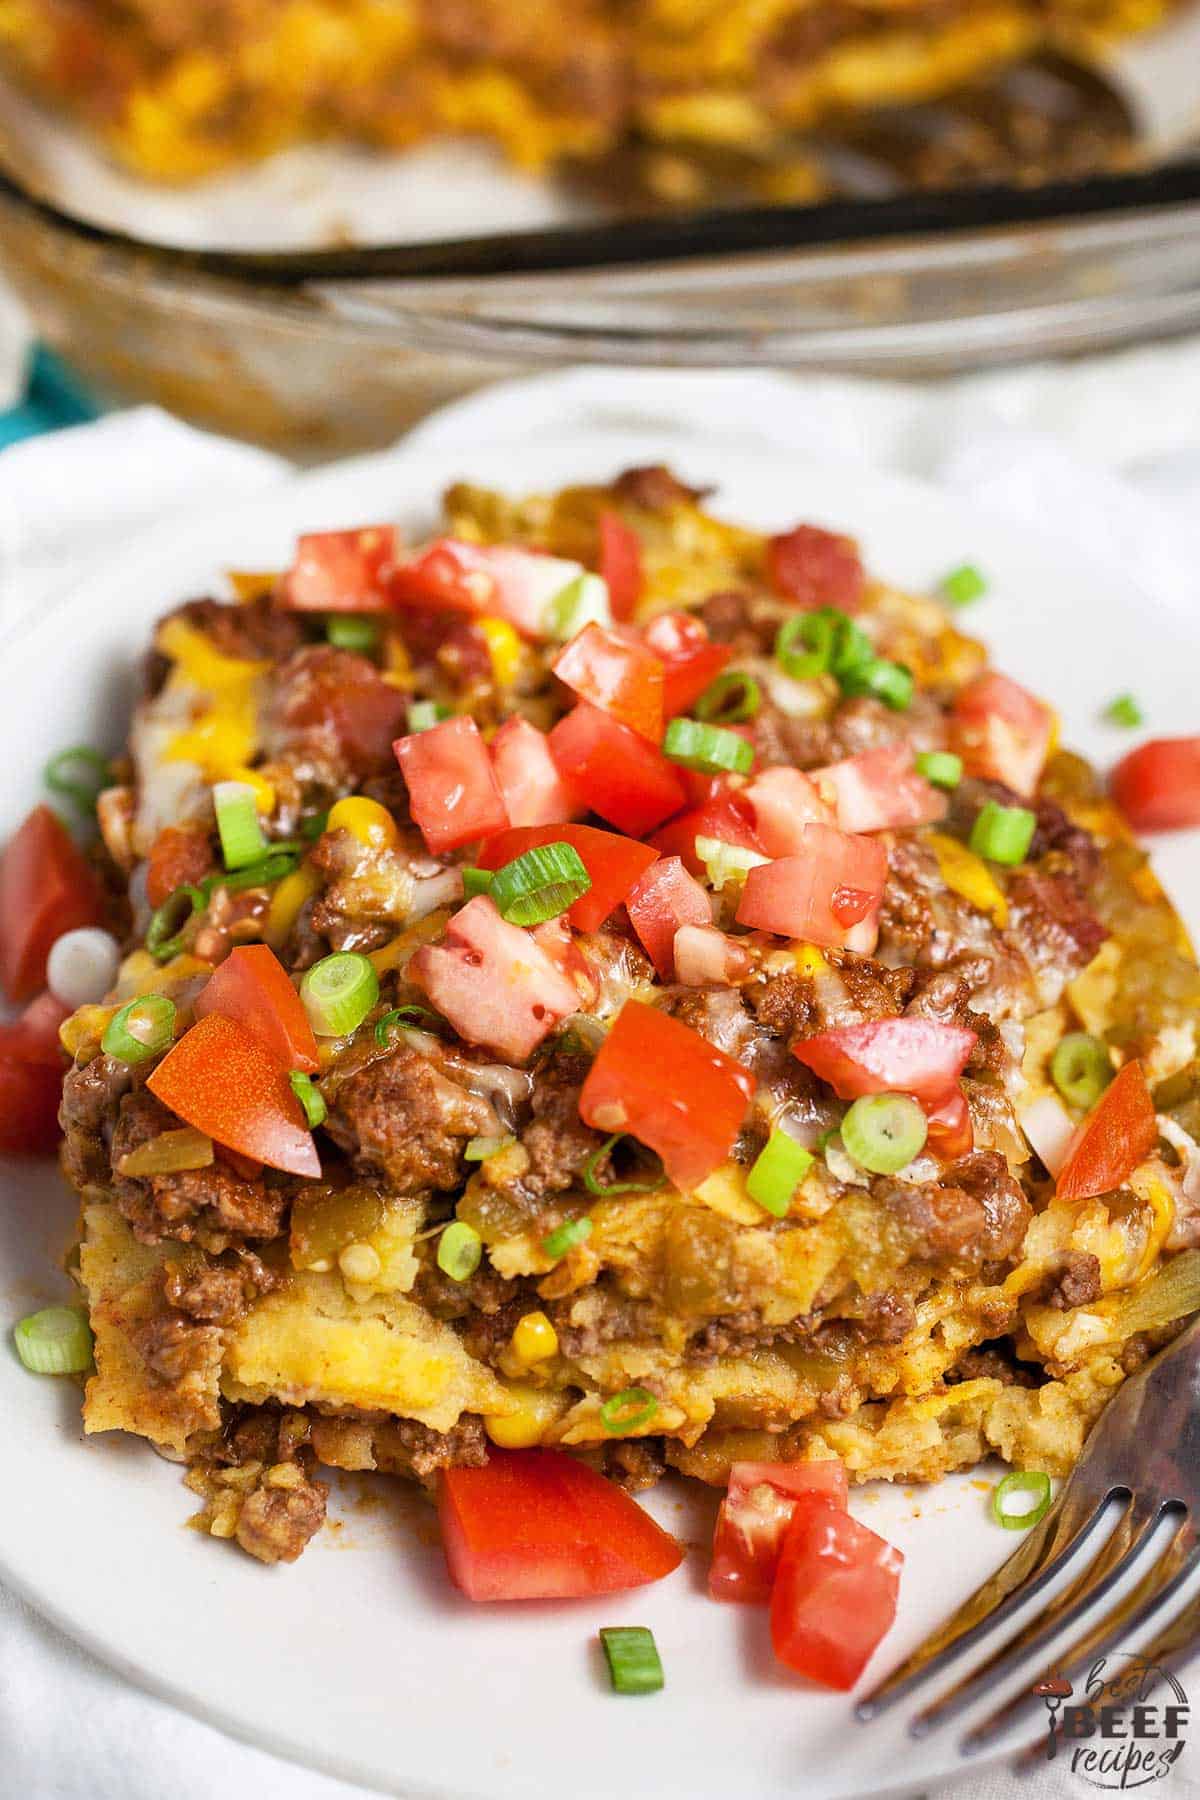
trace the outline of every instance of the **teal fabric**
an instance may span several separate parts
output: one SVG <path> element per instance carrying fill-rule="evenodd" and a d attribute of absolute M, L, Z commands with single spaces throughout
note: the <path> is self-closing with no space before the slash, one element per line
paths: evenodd
<path fill-rule="evenodd" d="M 98 416 L 99 409 L 71 370 L 47 349 L 39 346 L 32 357 L 25 396 L 21 403 L 0 415 L 0 450 L 26 438 L 88 421 Z"/>

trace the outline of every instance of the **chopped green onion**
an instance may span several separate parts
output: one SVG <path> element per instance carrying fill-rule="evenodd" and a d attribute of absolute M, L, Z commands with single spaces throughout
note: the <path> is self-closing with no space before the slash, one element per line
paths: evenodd
<path fill-rule="evenodd" d="M 327 620 L 326 632 L 329 643 L 337 648 L 362 654 L 370 653 L 377 647 L 380 634 L 378 622 L 374 619 L 363 615 L 343 614 L 331 614 Z"/>
<path fill-rule="evenodd" d="M 426 731 L 450 715 L 450 709 L 443 704 L 427 699 L 411 701 L 408 708 L 407 719 L 409 734 L 415 734 Z"/>
<path fill-rule="evenodd" d="M 1023 807 L 1008 807 L 989 800 L 977 816 L 970 834 L 969 847 L 976 855 L 1003 865 L 1016 866 L 1024 861 L 1033 839 L 1037 823 L 1035 813 Z"/>
<path fill-rule="evenodd" d="M 443 1022 L 439 1015 L 418 1004 L 408 1004 L 388 1011 L 375 1024 L 375 1040 L 384 1049 L 390 1045 L 393 1030 L 407 1026 L 423 1030 L 438 1030 Z"/>
<path fill-rule="evenodd" d="M 229 870 L 241 869 L 260 861 L 267 853 L 267 846 L 259 824 L 255 791 L 249 784 L 233 781 L 223 781 L 213 787 L 213 798 L 225 867 Z"/>
<path fill-rule="evenodd" d="M 614 1691 L 623 1694 L 642 1694 L 660 1691 L 665 1684 L 662 1665 L 652 1632 L 647 1627 L 601 1628 L 599 1635 L 607 1661 Z"/>
<path fill-rule="evenodd" d="M 1089 1112 L 1112 1080 L 1114 1073 L 1108 1047 L 1099 1039 L 1087 1033 L 1078 1032 L 1066 1035 L 1056 1047 L 1050 1062 L 1051 1077 L 1063 1098 L 1069 1103 Z"/>
<path fill-rule="evenodd" d="M 208 905 L 209 889 L 206 883 L 200 886 L 185 884 L 175 889 L 152 914 L 146 931 L 145 948 L 160 962 L 165 963 L 181 952 L 183 945 L 183 932 L 196 916 L 203 912 Z"/>
<path fill-rule="evenodd" d="M 953 790 L 959 785 L 963 774 L 963 762 L 960 756 L 950 752 L 931 751 L 918 753 L 915 758 L 916 771 L 933 785 L 944 790 Z"/>
<path fill-rule="evenodd" d="M 613 624 L 608 586 L 601 577 L 588 571 L 582 571 L 548 603 L 542 626 L 547 636 L 562 641 L 571 639 L 590 622 L 607 627 Z"/>
<path fill-rule="evenodd" d="M 893 711 L 906 711 L 911 704 L 914 690 L 914 679 L 910 670 L 904 665 L 881 658 L 876 659 L 847 671 L 841 678 L 842 691 L 849 695 L 869 695 L 881 701 Z"/>
<path fill-rule="evenodd" d="M 927 1121 L 920 1105 L 907 1095 L 880 1094 L 856 1099 L 843 1118 L 840 1131 L 844 1148 L 851 1158 L 862 1167 L 874 1173 L 892 1174 L 907 1166 L 923 1149 L 927 1135 Z"/>
<path fill-rule="evenodd" d="M 280 842 L 272 845 L 267 855 L 260 861 L 219 878 L 219 884 L 232 893 L 262 886 L 270 886 L 282 880 L 298 866 L 302 853 L 299 847 Z"/>
<path fill-rule="evenodd" d="M 94 815 L 99 794 L 113 779 L 109 760 L 90 746 L 81 745 L 62 750 L 46 764 L 43 777 L 45 787 L 54 794 L 69 801 L 85 816 Z"/>
<path fill-rule="evenodd" d="M 327 1115 L 327 1107 L 322 1095 L 314 1083 L 310 1074 L 297 1070 L 289 1072 L 289 1083 L 304 1112 L 306 1121 L 310 1130 L 314 1130 L 323 1123 Z"/>
<path fill-rule="evenodd" d="M 483 1245 L 479 1233 L 465 1221 L 455 1220 L 448 1225 L 440 1237 L 436 1258 L 439 1269 L 456 1283 L 466 1281 L 477 1269 L 481 1261 Z"/>
<path fill-rule="evenodd" d="M 1124 693 L 1115 697 L 1104 710 L 1104 717 L 1107 722 L 1125 728 L 1135 728 L 1144 723 L 1144 714 L 1139 704 L 1132 694 Z"/>
<path fill-rule="evenodd" d="M 464 895 L 468 899 L 490 892 L 494 872 L 467 864 L 461 871 L 463 882 Z"/>
<path fill-rule="evenodd" d="M 795 1189 L 804 1179 L 813 1163 L 812 1154 L 782 1129 L 772 1131 L 767 1143 L 755 1162 L 747 1178 L 747 1190 L 751 1198 L 771 1214 L 781 1218 L 787 1215 Z"/>
<path fill-rule="evenodd" d="M 1040 1471 L 1012 1471 L 997 1484 L 992 1496 L 991 1508 L 993 1517 L 998 1524 L 1009 1529 L 1026 1529 L 1038 1523 L 1049 1509 L 1052 1499 L 1050 1475 Z M 1029 1495 L 1033 1503 L 1025 1508 L 1009 1509 L 1008 1500 L 1014 1495 Z"/>
<path fill-rule="evenodd" d="M 729 670 L 717 677 L 694 704 L 695 716 L 703 722 L 729 725 L 750 720 L 758 713 L 762 703 L 762 687 L 753 675 L 741 670 Z"/>
<path fill-rule="evenodd" d="M 658 1411 L 658 1399 L 642 1387 L 634 1386 L 608 1398 L 600 1408 L 600 1419 L 605 1431 L 612 1435 L 618 1435 L 637 1430 L 652 1420 Z"/>
<path fill-rule="evenodd" d="M 175 1003 L 166 996 L 151 994 L 134 999 L 122 1007 L 110 1020 L 101 1038 L 101 1049 L 105 1053 L 128 1065 L 136 1065 L 164 1051 L 173 1040 L 176 1017 Z"/>
<path fill-rule="evenodd" d="M 22 1319 L 14 1329 L 15 1345 L 22 1364 L 31 1372 L 41 1374 L 62 1374 L 81 1373 L 91 1366 L 93 1358 L 93 1338 L 86 1314 L 79 1308 L 52 1306 Z"/>
<path fill-rule="evenodd" d="M 368 958 L 361 953 L 344 951 L 327 956 L 306 972 L 301 983 L 300 996 L 314 1031 L 319 1035 L 331 1037 L 345 1036 L 355 1031 L 378 1001 L 379 986 L 377 973 Z"/>
<path fill-rule="evenodd" d="M 951 605 L 958 606 L 968 605 L 982 597 L 987 591 L 987 581 L 979 569 L 973 564 L 963 564 L 948 572 L 942 579 L 939 585 L 941 594 Z"/>
<path fill-rule="evenodd" d="M 754 762 L 754 748 L 735 731 L 688 718 L 678 717 L 669 722 L 662 745 L 664 755 L 681 766 L 704 774 L 719 774 L 725 772 L 748 773 Z"/>
<path fill-rule="evenodd" d="M 596 1172 L 601 1162 L 610 1157 L 615 1147 L 628 1134 L 615 1133 L 587 1160 L 582 1172 L 584 1185 L 592 1195 L 601 1196 L 632 1192 L 655 1192 L 666 1184 L 665 1172 L 660 1167 L 657 1174 L 646 1180 L 619 1180 L 606 1183 L 601 1182 Z"/>
<path fill-rule="evenodd" d="M 466 1162 L 484 1162 L 516 1142 L 516 1137 L 512 1133 L 500 1136 L 477 1136 L 469 1139 L 463 1152 Z"/>
<path fill-rule="evenodd" d="M 704 834 L 696 834 L 695 851 L 698 860 L 704 864 L 710 885 L 718 891 L 729 885 L 741 885 L 750 869 L 763 864 L 769 860 L 763 855 Z"/>
<path fill-rule="evenodd" d="M 828 607 L 796 615 L 784 622 L 776 637 L 774 655 L 786 674 L 799 681 L 827 672 L 833 674 L 839 681 L 874 659 L 874 648 L 869 637 L 848 615 L 836 608 Z"/>
<path fill-rule="evenodd" d="M 557 1262 L 571 1250 L 586 1241 L 593 1229 L 593 1222 L 590 1216 L 586 1215 L 565 1221 L 553 1230 L 543 1239 L 542 1248 L 545 1255 Z"/>
<path fill-rule="evenodd" d="M 592 887 L 591 879 L 577 851 L 568 843 L 556 842 L 542 847 L 531 848 L 495 872 L 490 883 L 490 896 L 504 920 L 519 926 L 532 926 L 558 916 Z"/>

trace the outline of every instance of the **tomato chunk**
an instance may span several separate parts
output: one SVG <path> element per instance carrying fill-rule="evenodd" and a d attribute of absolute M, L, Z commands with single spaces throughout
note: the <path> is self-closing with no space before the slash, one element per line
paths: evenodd
<path fill-rule="evenodd" d="M 664 856 L 678 855 L 690 873 L 698 875 L 704 872 L 704 866 L 697 855 L 695 845 L 697 836 L 709 836 L 759 854 L 765 854 L 765 848 L 758 834 L 749 802 L 740 793 L 726 789 L 699 807 L 694 808 L 674 819 L 651 838 L 651 843 Z"/>
<path fill-rule="evenodd" d="M 244 1026 L 215 1012 L 200 1020 L 181 1037 L 148 1077 L 147 1087 L 170 1110 L 220 1144 L 271 1167 L 302 1176 L 319 1177 L 321 1172 L 316 1146 L 284 1070 Z"/>
<path fill-rule="evenodd" d="M 778 858 L 805 853 L 804 826 L 811 823 L 834 823 L 833 814 L 810 777 L 790 766 L 770 767 L 757 775 L 742 792 L 752 810 L 756 831 L 767 855 Z"/>
<path fill-rule="evenodd" d="M 680 1547 L 635 1501 L 603 1476 L 561 1450 L 535 1449 L 502 1452 L 491 1448 L 486 1466 L 444 1468 L 438 1478 L 438 1508 L 445 1556 L 452 1580 L 472 1601 L 580 1598 L 644 1585 L 670 1575 L 683 1559 Z"/>
<path fill-rule="evenodd" d="M 298 992 L 278 959 L 265 944 L 237 946 L 217 968 L 196 999 L 194 1009 L 198 1019 L 216 1013 L 245 1027 L 281 1067 L 315 1073 L 319 1067 L 316 1039 Z"/>
<path fill-rule="evenodd" d="M 31 1002 L 18 1020 L 0 1026 L 0 1152 L 16 1154 L 47 1154 L 53 1151 L 61 1134 L 58 1118 L 66 1060 L 58 1042 L 58 1028 L 69 1011 L 47 991 Z"/>
<path fill-rule="evenodd" d="M 436 540 L 416 556 L 396 566 L 389 582 L 389 597 L 394 606 L 428 608 L 502 617 L 528 638 L 545 637 L 551 603 L 584 572 L 580 564 L 512 546 L 482 546 L 448 538 Z"/>
<path fill-rule="evenodd" d="M 69 930 L 103 923 L 103 906 L 97 878 L 60 819 L 48 806 L 40 805 L 29 814 L 5 847 L 0 863 L 0 984 L 11 1001 L 27 1001 L 46 985 L 46 961 L 55 940 Z"/>
<path fill-rule="evenodd" d="M 913 749 L 909 743 L 896 743 L 880 747 L 813 771 L 811 778 L 825 799 L 835 808 L 837 825 L 844 831 L 862 832 L 913 827 L 943 819 L 948 808 L 947 798 L 915 770 Z"/>
<path fill-rule="evenodd" d="M 678 856 L 656 860 L 635 883 L 625 899 L 630 920 L 638 937 L 662 980 L 669 981 L 674 978 L 674 944 L 676 932 L 685 925 L 711 927 L 712 911 L 706 892 L 686 870 Z"/>
<path fill-rule="evenodd" d="M 800 524 L 791 531 L 769 538 L 766 553 L 767 575 L 774 589 L 805 609 L 829 606 L 852 612 L 860 606 L 865 588 L 865 577 L 856 542 L 849 538 L 809 524 Z"/>
<path fill-rule="evenodd" d="M 626 837 L 583 824 L 551 825 L 505 830 L 488 840 L 479 851 L 479 866 L 489 870 L 497 870 L 529 849 L 555 842 L 566 842 L 576 850 L 592 882 L 591 889 L 568 909 L 567 918 L 578 931 L 594 932 L 625 899 L 637 877 L 658 859 L 655 849 Z"/>
<path fill-rule="evenodd" d="M 468 1042 L 486 1045 L 514 1061 L 524 1061 L 562 1018 L 580 1009 L 577 989 L 528 932 L 505 921 L 489 897 L 478 895 L 453 915 L 447 926 L 444 943 L 421 946 L 408 964 L 408 979 L 427 993 L 432 1004 Z"/>
<path fill-rule="evenodd" d="M 778 1463 L 736 1463 L 731 1466 L 727 1495 L 718 1514 L 709 1579 L 710 1594 L 717 1600 L 764 1604 L 769 1600 L 786 1529 L 798 1499 L 810 1497 L 844 1510 L 847 1504 L 848 1484 L 844 1465 L 838 1457 L 806 1462 Z"/>
<path fill-rule="evenodd" d="M 325 645 L 313 645 L 297 653 L 286 665 L 286 674 L 279 682 L 271 728 L 280 751 L 301 750 L 327 756 L 331 747 L 347 762 L 356 778 L 382 773 L 391 766 L 393 742 L 405 719 L 406 695 L 388 683 L 364 656 Z"/>
<path fill-rule="evenodd" d="M 1140 1062 L 1132 1061 L 1122 1067 L 1072 1140 L 1056 1183 L 1056 1193 L 1061 1199 L 1080 1200 L 1115 1191 L 1154 1150 L 1158 1134 L 1154 1105 Z"/>
<path fill-rule="evenodd" d="M 1200 736 L 1152 740 L 1131 752 L 1117 765 L 1112 777 L 1112 793 L 1117 805 L 1133 828 L 1143 831 L 1173 830 L 1200 824 Z"/>
<path fill-rule="evenodd" d="M 580 1113 L 585 1123 L 608 1133 L 627 1131 L 658 1153 L 671 1180 L 685 1192 L 700 1184 L 729 1155 L 753 1095 L 754 1081 L 744 1068 L 679 1021 L 641 1002 L 628 1000 L 623 1007 L 593 1063 L 580 1096 Z"/>
<path fill-rule="evenodd" d="M 600 573 L 607 586 L 613 617 L 621 622 L 634 618 L 643 588 L 641 542 L 636 532 L 615 512 L 606 509 L 599 518 Z"/>
<path fill-rule="evenodd" d="M 1034 795 L 1054 737 L 1055 722 L 1053 713 L 1046 705 L 1010 678 L 991 670 L 978 676 L 959 692 L 954 703 L 955 743 L 970 774 L 1002 782 L 1026 798 Z"/>
<path fill-rule="evenodd" d="M 551 665 L 555 676 L 583 700 L 657 744 L 663 735 L 663 665 L 651 651 L 590 622 L 565 645 Z"/>
<path fill-rule="evenodd" d="M 369 612 L 384 610 L 387 604 L 387 581 L 398 552 L 397 533 L 392 525 L 379 525 L 356 529 L 300 535 L 293 565 L 282 580 L 282 604 L 295 610 Z"/>
<path fill-rule="evenodd" d="M 214 857 L 208 829 L 196 823 L 178 826 L 165 826 L 157 835 L 152 843 L 147 866 L 146 886 L 147 898 L 152 907 L 159 907 L 179 886 L 199 883 L 214 866 Z"/>
<path fill-rule="evenodd" d="M 706 627 L 701 620 L 686 612 L 666 612 L 658 615 L 646 625 L 643 635 L 646 645 L 664 665 L 663 714 L 668 719 L 687 711 L 723 670 L 732 657 L 732 648 L 727 645 L 710 643 Z"/>
<path fill-rule="evenodd" d="M 850 1099 L 886 1092 L 901 1092 L 938 1105 L 952 1094 L 977 1040 L 974 1031 L 935 1020 L 915 1017 L 882 1019 L 839 1028 L 797 1042 L 792 1049 L 797 1058 L 833 1087 L 839 1098 Z"/>
<path fill-rule="evenodd" d="M 773 1647 L 778 1660 L 792 1670 L 832 1689 L 851 1689 L 895 1618 L 903 1557 L 899 1551 L 845 1513 L 817 1498 L 798 1499 L 784 1537 L 771 1599 L 770 1622 Z"/>
<path fill-rule="evenodd" d="M 799 829 L 799 853 L 750 869 L 736 916 L 738 923 L 831 948 L 845 945 L 855 927 L 864 926 L 873 934 L 887 876 L 887 855 L 882 845 L 871 839 L 849 835 L 825 824 L 807 824 Z"/>
<path fill-rule="evenodd" d="M 583 810 L 554 761 L 546 734 L 522 717 L 515 716 L 508 719 L 493 736 L 489 748 L 496 778 L 510 823 L 516 827 L 535 826 L 572 820 Z"/>
<path fill-rule="evenodd" d="M 488 751 L 472 717 L 458 716 L 396 741 L 394 750 L 409 789 L 411 813 L 431 853 L 451 850 L 505 828 L 509 821 Z"/>
<path fill-rule="evenodd" d="M 551 751 L 563 775 L 586 806 L 620 830 L 637 838 L 645 835 L 685 805 L 687 795 L 678 771 L 656 748 L 634 730 L 583 701 L 554 726 L 549 738 Z"/>
<path fill-rule="evenodd" d="M 957 1088 L 940 1102 L 926 1104 L 925 1109 L 928 1131 L 926 1148 L 945 1162 L 957 1161 L 970 1154 L 974 1144 L 974 1129 L 966 1097 L 961 1088 Z"/>

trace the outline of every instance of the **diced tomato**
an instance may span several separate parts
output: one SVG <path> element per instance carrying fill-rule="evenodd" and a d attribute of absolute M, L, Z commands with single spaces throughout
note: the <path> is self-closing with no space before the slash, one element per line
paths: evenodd
<path fill-rule="evenodd" d="M 629 641 L 595 623 L 589 623 L 564 646 L 551 665 L 554 674 L 579 697 L 656 744 L 661 740 L 663 729 L 663 665 L 653 653 L 637 643 Z"/>
<path fill-rule="evenodd" d="M 18 1020 L 5 1027 L 15 1034 L 13 1041 L 21 1044 L 29 1060 L 47 1063 L 56 1068 L 61 1068 L 63 1053 L 59 1037 L 59 1028 L 73 1009 L 65 1005 L 50 991 L 46 990 L 29 1003 L 22 1012 Z"/>
<path fill-rule="evenodd" d="M 901 1092 L 936 1105 L 951 1096 L 976 1043 L 976 1034 L 968 1029 L 928 1018 L 884 1018 L 843 1027 L 799 1041 L 792 1048 L 797 1058 L 831 1086 L 840 1098 L 849 1100 L 883 1092 Z"/>
<path fill-rule="evenodd" d="M 677 769 L 658 749 L 635 731 L 583 701 L 554 726 L 549 737 L 551 751 L 566 780 L 588 808 L 629 835 L 641 838 L 685 805 L 687 795 Z"/>
<path fill-rule="evenodd" d="M 657 832 L 650 841 L 663 856 L 678 855 L 691 874 L 700 875 L 705 867 L 696 854 L 695 843 L 697 836 L 709 836 L 759 854 L 766 853 L 757 831 L 749 802 L 737 791 L 725 789 L 710 801 L 681 815 Z"/>
<path fill-rule="evenodd" d="M 687 711 L 723 670 L 732 657 L 732 649 L 729 645 L 711 643 L 704 623 L 690 613 L 674 611 L 659 614 L 645 626 L 643 637 L 646 644 L 664 665 L 663 714 L 668 719 Z"/>
<path fill-rule="evenodd" d="M 509 823 L 503 799 L 486 746 L 472 717 L 459 715 L 396 741 L 394 749 L 409 790 L 411 812 L 429 850 L 435 854 L 451 850 L 504 829 Z"/>
<path fill-rule="evenodd" d="M 1050 709 L 1016 682 L 997 672 L 989 671 L 978 676 L 959 692 L 954 703 L 955 743 L 970 774 L 999 781 L 1025 797 L 1034 795 L 1054 737 L 1055 719 Z"/>
<path fill-rule="evenodd" d="M 679 1544 L 624 1492 L 587 1465 L 559 1449 L 501 1451 L 492 1448 L 485 1466 L 444 1468 L 439 1475 L 438 1506 L 445 1555 L 452 1581 L 473 1601 L 497 1601 L 579 1598 L 627 1589 L 660 1580 L 679 1566 L 683 1556 Z"/>
<path fill-rule="evenodd" d="M 770 1598 L 785 1531 L 798 1499 L 815 1498 L 844 1511 L 848 1503 L 848 1485 L 845 1467 L 840 1458 L 832 1457 L 818 1460 L 782 1463 L 735 1463 L 731 1466 L 727 1494 L 718 1514 L 709 1579 L 710 1593 L 714 1599 L 747 1603 L 766 1603 Z"/>
<path fill-rule="evenodd" d="M 1200 825 L 1200 736 L 1152 740 L 1131 752 L 1117 766 L 1112 775 L 1113 798 L 1131 826 L 1140 831 L 1170 830 Z"/>
<path fill-rule="evenodd" d="M 919 826 L 942 819 L 947 811 L 947 797 L 915 771 L 913 747 L 905 741 L 879 747 L 812 772 L 811 778 L 825 799 L 835 808 L 837 825 L 844 831 L 863 832 Z"/>
<path fill-rule="evenodd" d="M 686 870 L 678 857 L 659 858 L 639 877 L 626 897 L 626 905 L 635 931 L 662 981 L 671 981 L 674 975 L 674 944 L 676 932 L 684 925 L 711 927 L 712 909 L 706 892 Z"/>
<path fill-rule="evenodd" d="M 926 1145 L 930 1152 L 946 1162 L 957 1161 L 970 1154 L 974 1144 L 973 1124 L 965 1094 L 958 1087 L 943 1100 L 925 1105 L 928 1132 Z"/>
<path fill-rule="evenodd" d="M 865 588 L 865 576 L 855 540 L 803 523 L 792 530 L 768 539 L 766 555 L 767 574 L 773 588 L 805 610 L 828 606 L 853 613 L 860 606 Z"/>
<path fill-rule="evenodd" d="M 895 1618 L 903 1558 L 900 1552 L 848 1514 L 817 1498 L 798 1499 L 784 1536 L 771 1598 L 770 1622 L 773 1647 L 778 1660 L 793 1671 L 832 1689 L 851 1689 Z"/>
<path fill-rule="evenodd" d="M 1154 1149 L 1158 1134 L 1154 1105 L 1140 1062 L 1130 1061 L 1122 1067 L 1074 1137 L 1056 1182 L 1057 1197 L 1068 1200 L 1080 1200 L 1116 1191 Z"/>
<path fill-rule="evenodd" d="M 531 928 L 530 935 L 539 948 L 575 988 L 580 1010 L 590 1010 L 595 1005 L 600 993 L 600 985 L 595 969 L 580 947 L 571 928 L 567 915 L 561 915 Z"/>
<path fill-rule="evenodd" d="M 811 823 L 834 824 L 833 814 L 810 777 L 789 766 L 770 767 L 757 775 L 743 791 L 745 800 L 751 807 L 757 834 L 767 855 L 778 858 L 805 853 L 804 827 Z"/>
<path fill-rule="evenodd" d="M 847 834 L 824 824 L 809 824 L 800 828 L 799 853 L 750 869 L 736 916 L 738 923 L 827 947 L 842 947 L 854 927 L 876 920 L 887 876 L 887 855 L 882 845 L 871 839 Z"/>
<path fill-rule="evenodd" d="M 199 883 L 214 866 L 213 851 L 208 830 L 198 823 L 176 826 L 167 826 L 160 830 L 152 843 L 147 866 L 146 887 L 147 899 L 152 907 L 159 907 L 180 886 Z"/>
<path fill-rule="evenodd" d="M 578 931 L 595 932 L 626 897 L 634 882 L 658 858 L 655 849 L 624 836 L 585 825 L 570 824 L 561 826 L 552 825 L 506 830 L 488 839 L 479 851 L 479 866 L 492 871 L 500 868 L 529 849 L 555 842 L 569 843 L 577 852 L 591 880 L 592 888 L 568 909 L 567 918 Z"/>
<path fill-rule="evenodd" d="M 581 1092 L 580 1113 L 585 1123 L 607 1133 L 628 1132 L 658 1153 L 671 1180 L 685 1192 L 697 1186 L 729 1155 L 754 1092 L 754 1081 L 747 1071 L 684 1024 L 653 1007 L 630 999 L 623 1007 L 594 1060 Z"/>
<path fill-rule="evenodd" d="M 61 1134 L 58 1118 L 66 1060 L 58 1042 L 58 1028 L 69 1011 L 47 991 L 29 1004 L 18 1020 L 0 1026 L 0 1153 L 41 1154 L 53 1152 Z"/>
<path fill-rule="evenodd" d="M 693 987 L 736 985 L 750 973 L 751 961 L 747 952 L 736 940 L 711 925 L 682 925 L 676 932 L 673 947 L 675 979 L 682 985 Z"/>
<path fill-rule="evenodd" d="M 599 523 L 600 573 L 607 586 L 613 618 L 626 622 L 634 617 L 643 587 L 641 544 L 637 533 L 615 512 L 606 510 L 601 513 Z"/>
<path fill-rule="evenodd" d="M 488 1046 L 513 1061 L 524 1061 L 562 1018 L 580 1009 L 577 989 L 527 931 L 505 921 L 489 897 L 479 895 L 450 918 L 443 943 L 421 946 L 408 964 L 407 978 L 427 993 L 433 1005 L 468 1042 Z"/>
<path fill-rule="evenodd" d="M 0 863 L 0 984 L 11 1001 L 25 1002 L 46 986 L 46 962 L 56 938 L 73 929 L 103 923 L 103 904 L 95 875 L 58 816 L 43 804 L 30 813 L 5 847 Z"/>
<path fill-rule="evenodd" d="M 489 747 L 496 778 L 509 820 L 515 828 L 563 822 L 576 818 L 583 809 L 561 774 L 551 754 L 547 735 L 524 718 L 512 716 L 502 725 L 492 738 Z"/>
<path fill-rule="evenodd" d="M 548 609 L 554 600 L 584 572 L 580 564 L 512 546 L 482 546 L 443 537 L 394 569 L 389 584 L 390 601 L 397 607 L 431 608 L 502 617 L 526 636 L 535 639 L 546 635 Z"/>
<path fill-rule="evenodd" d="M 244 1026 L 282 1067 L 314 1073 L 319 1069 L 316 1039 L 300 997 L 279 960 L 265 944 L 237 946 L 217 968 L 197 997 L 193 1008 L 198 1019 L 215 1012 Z"/>
<path fill-rule="evenodd" d="M 381 611 L 387 606 L 387 582 L 398 552 L 397 532 L 391 524 L 303 535 L 298 540 L 295 562 L 282 581 L 282 603 L 295 610 L 367 612 Z"/>
<path fill-rule="evenodd" d="M 363 656 L 327 645 L 313 645 L 290 659 L 279 685 L 272 730 L 280 751 L 301 749 L 327 755 L 331 746 L 357 779 L 384 772 L 391 764 L 393 742 L 405 719 L 407 699 L 404 693 L 384 680 L 377 669 Z"/>
<path fill-rule="evenodd" d="M 319 1177 L 321 1172 L 316 1146 L 286 1072 L 243 1025 L 214 1012 L 188 1029 L 148 1077 L 147 1085 L 164 1106 L 220 1144 L 271 1167 L 302 1176 Z"/>

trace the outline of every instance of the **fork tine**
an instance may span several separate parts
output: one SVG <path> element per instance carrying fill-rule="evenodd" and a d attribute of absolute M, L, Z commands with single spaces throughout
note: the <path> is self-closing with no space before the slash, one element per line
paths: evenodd
<path fill-rule="evenodd" d="M 933 1678 L 1003 1624 L 1029 1600 L 1045 1590 L 1064 1570 L 1100 1526 L 1110 1492 L 1087 1491 L 1071 1479 L 1043 1520 L 1029 1532 L 1018 1551 L 947 1620 L 941 1624 L 890 1676 L 859 1702 L 856 1711 L 859 1720 L 869 1721 Z"/>

